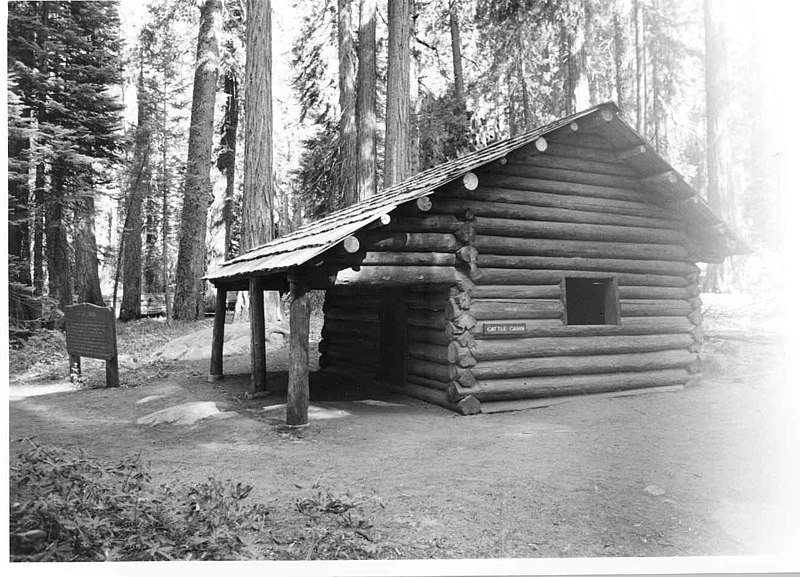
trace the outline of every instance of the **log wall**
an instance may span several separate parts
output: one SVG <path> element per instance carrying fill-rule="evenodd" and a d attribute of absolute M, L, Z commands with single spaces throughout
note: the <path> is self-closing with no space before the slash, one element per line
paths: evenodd
<path fill-rule="evenodd" d="M 479 186 L 473 191 L 456 184 L 437 190 L 428 203 L 411 203 L 392 212 L 389 222 L 358 232 L 357 252 L 328 254 L 324 263 L 336 272 L 336 287 L 327 291 L 320 366 L 352 367 L 387 380 L 384 350 L 392 340 L 381 334 L 381 314 L 403 319 L 405 356 L 404 390 L 409 395 L 465 413 L 480 411 L 480 403 L 528 402 L 539 397 L 629 390 L 686 384 L 698 368 L 697 355 L 702 337 L 697 265 L 692 262 L 692 248 L 681 216 L 636 177 L 635 172 L 600 142 L 582 140 L 581 144 L 556 142 L 542 154 L 530 146 L 478 171 Z M 565 277 L 613 279 L 614 325 L 567 325 Z M 504 334 L 486 331 L 497 323 L 515 324 L 515 332 Z M 405 299 L 401 316 L 386 300 L 389 294 Z"/>
<path fill-rule="evenodd" d="M 697 353 L 701 339 L 698 267 L 692 262 L 690 242 L 678 213 L 667 206 L 656 193 L 643 186 L 631 168 L 615 160 L 615 153 L 608 149 L 557 144 L 542 153 L 526 148 L 508 156 L 504 163 L 494 163 L 478 172 L 480 185 L 475 191 L 452 186 L 433 196 L 430 217 L 438 223 L 454 225 L 461 217 L 472 219 L 473 288 L 468 295 L 474 325 L 469 328 L 471 358 L 470 379 L 458 381 L 458 367 L 452 364 L 448 371 L 430 365 L 431 358 L 419 358 L 419 369 L 440 386 L 449 377 L 448 395 L 454 403 L 470 396 L 482 403 L 686 384 L 698 367 Z M 565 277 L 616 278 L 619 322 L 612 325 L 566 325 Z M 437 359 L 453 360 L 457 355 L 445 348 L 447 336 L 437 338 Z M 497 323 L 515 324 L 517 329 L 511 335 L 483 332 Z"/>

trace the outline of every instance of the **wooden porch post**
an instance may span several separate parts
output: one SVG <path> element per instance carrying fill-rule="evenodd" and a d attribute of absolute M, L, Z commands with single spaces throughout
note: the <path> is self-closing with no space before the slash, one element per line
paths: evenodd
<path fill-rule="evenodd" d="M 307 283 L 290 275 L 291 302 L 290 307 L 290 341 L 288 387 L 286 410 L 287 420 L 287 425 L 293 426 L 308 425 L 309 385 L 309 319 L 310 309 Z"/>
<path fill-rule="evenodd" d="M 250 277 L 249 282 L 250 312 L 251 346 L 251 393 L 265 392 L 267 388 L 266 369 L 265 326 L 263 288 L 260 281 L 257 277 Z"/>
<path fill-rule="evenodd" d="M 215 312 L 212 339 L 212 346 L 210 368 L 208 378 L 208 382 L 220 381 L 223 377 L 223 352 L 224 330 L 227 300 L 227 290 L 219 286 L 216 289 L 216 295 Z"/>

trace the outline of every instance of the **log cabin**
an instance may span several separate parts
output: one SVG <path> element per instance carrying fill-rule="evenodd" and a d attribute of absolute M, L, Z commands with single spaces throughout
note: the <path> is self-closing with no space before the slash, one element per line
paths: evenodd
<path fill-rule="evenodd" d="M 543 404 L 542 400 L 560 396 L 675 389 L 696 379 L 702 334 L 698 262 L 721 262 L 726 256 L 748 252 L 748 247 L 664 159 L 621 117 L 616 104 L 605 103 L 426 170 L 398 185 L 228 261 L 206 277 L 218 289 L 210 380 L 222 378 L 222 345 L 226 291 L 249 290 L 253 307 L 253 389 L 265 387 L 263 290 L 290 291 L 290 357 L 287 424 L 307 423 L 309 289 L 325 289 L 324 322 L 319 349 L 321 370 L 347 374 L 465 414 L 521 409 Z"/>

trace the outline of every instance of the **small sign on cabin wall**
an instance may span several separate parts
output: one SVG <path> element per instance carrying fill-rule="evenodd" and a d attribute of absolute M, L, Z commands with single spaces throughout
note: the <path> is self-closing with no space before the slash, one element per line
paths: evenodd
<path fill-rule="evenodd" d="M 518 334 L 522 334 L 527 332 L 527 325 L 524 323 L 485 323 L 483 326 L 483 334 L 499 335 Z"/>
<path fill-rule="evenodd" d="M 116 334 L 114 312 L 111 308 L 102 307 L 87 303 L 82 303 L 65 308 L 65 316 L 67 349 L 70 359 L 70 372 L 80 375 L 81 370 L 80 357 L 86 357 L 101 359 L 106 361 L 106 387 L 119 387 Z"/>

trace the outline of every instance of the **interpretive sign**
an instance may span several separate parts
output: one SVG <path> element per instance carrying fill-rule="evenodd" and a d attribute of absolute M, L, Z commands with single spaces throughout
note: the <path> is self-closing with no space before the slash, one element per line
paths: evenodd
<path fill-rule="evenodd" d="M 483 326 L 483 333 L 486 334 L 498 335 L 521 334 L 527 332 L 527 325 L 524 323 L 485 323 Z"/>
<path fill-rule="evenodd" d="M 71 371 L 80 375 L 80 357 L 87 357 L 101 359 L 106 361 L 106 387 L 115 387 L 119 386 L 116 337 L 114 313 L 111 308 L 102 307 L 87 303 L 82 303 L 65 308 L 65 315 L 67 350 L 70 357 Z"/>

